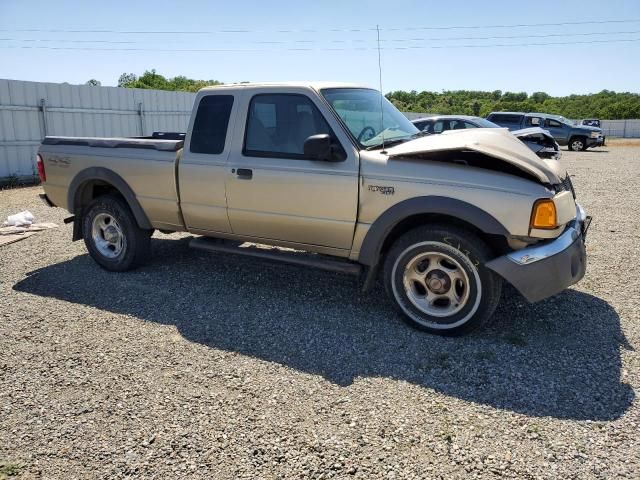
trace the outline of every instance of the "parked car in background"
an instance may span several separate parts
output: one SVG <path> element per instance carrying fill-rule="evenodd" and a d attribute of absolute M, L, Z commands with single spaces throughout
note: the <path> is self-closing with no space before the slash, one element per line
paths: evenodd
<path fill-rule="evenodd" d="M 460 130 L 474 128 L 504 128 L 499 125 L 480 117 L 459 115 L 438 115 L 440 116 L 427 117 L 416 119 L 412 121 L 415 126 L 424 132 L 431 134 L 439 134 L 451 130 Z M 532 127 L 510 132 L 524 143 L 541 158 L 551 158 L 558 159 L 560 155 L 560 150 L 558 144 L 550 133 L 538 127 Z"/>
<path fill-rule="evenodd" d="M 601 121 L 598 119 L 584 119 L 580 121 L 581 126 L 582 125 L 591 126 L 599 128 L 601 128 Z"/>
<path fill-rule="evenodd" d="M 500 126 L 481 117 L 458 115 L 438 115 L 440 116 L 426 117 L 413 120 L 412 122 L 419 130 L 434 134 L 442 133 L 443 131 L 470 128 L 500 128 Z"/>
<path fill-rule="evenodd" d="M 578 124 L 582 125 L 600 128 L 602 129 L 602 123 L 600 119 L 584 119 L 578 122 L 580 123 Z M 605 144 L 606 137 L 603 133 L 602 142 L 602 146 L 606 145 Z"/>
<path fill-rule="evenodd" d="M 559 145 L 568 146 L 569 150 L 580 151 L 593 147 L 601 146 L 605 143 L 601 128 L 584 125 L 572 125 L 570 121 L 561 116 L 542 113 L 506 112 L 492 112 L 487 116 L 487 120 L 510 130 L 517 130 L 532 127 L 539 127 L 549 131 Z"/>

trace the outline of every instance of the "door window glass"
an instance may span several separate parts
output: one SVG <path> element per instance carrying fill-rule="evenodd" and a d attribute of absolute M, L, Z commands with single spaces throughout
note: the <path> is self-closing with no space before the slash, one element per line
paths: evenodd
<path fill-rule="evenodd" d="M 307 96 L 295 94 L 261 94 L 253 97 L 250 103 L 247 121 L 244 151 L 245 155 L 304 159 L 304 142 L 308 137 L 318 134 L 329 134 L 332 138 L 333 143 L 338 144 L 328 124 L 320 112 Z"/>
<path fill-rule="evenodd" d="M 434 122 L 432 129 L 430 130 L 434 133 L 440 133 L 445 130 L 444 126 L 444 122 L 441 120 Z"/>

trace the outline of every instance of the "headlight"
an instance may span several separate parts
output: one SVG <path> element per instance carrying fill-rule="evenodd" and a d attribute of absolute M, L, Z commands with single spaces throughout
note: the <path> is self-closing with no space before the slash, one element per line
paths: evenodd
<path fill-rule="evenodd" d="M 594 131 L 595 132 L 591 132 L 590 137 L 593 138 L 598 138 L 600 136 L 600 132 Z"/>

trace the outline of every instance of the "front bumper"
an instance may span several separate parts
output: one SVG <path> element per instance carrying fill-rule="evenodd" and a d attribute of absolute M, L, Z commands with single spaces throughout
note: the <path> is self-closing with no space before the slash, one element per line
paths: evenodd
<path fill-rule="evenodd" d="M 489 262 L 485 265 L 510 283 L 530 302 L 535 302 L 556 294 L 581 280 L 586 272 L 586 259 L 585 238 L 591 219 L 578 204 L 576 219 L 571 222 L 560 236 L 553 240 L 512 252 Z"/>
<path fill-rule="evenodd" d="M 599 137 L 597 138 L 587 138 L 587 148 L 594 147 L 603 146 L 605 142 L 604 137 Z"/>

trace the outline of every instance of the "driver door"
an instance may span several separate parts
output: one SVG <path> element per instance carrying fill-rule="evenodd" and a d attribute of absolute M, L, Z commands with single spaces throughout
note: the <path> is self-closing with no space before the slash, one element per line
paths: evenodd
<path fill-rule="evenodd" d="M 569 137 L 568 139 L 569 127 L 554 119 L 548 118 L 545 122 L 545 129 L 547 129 L 555 139 L 559 143 L 565 145 L 568 143 Z"/>
<path fill-rule="evenodd" d="M 301 89 L 300 93 L 281 93 L 266 88 L 264 92 L 245 99 L 246 104 L 240 111 L 247 112 L 246 117 L 239 120 L 235 137 L 237 143 L 229 156 L 226 186 L 229 219 L 233 233 L 241 236 L 277 240 L 302 246 L 315 245 L 348 251 L 352 245 L 358 205 L 358 183 L 357 152 L 325 105 L 317 103 Z M 304 141 L 310 136 L 327 132 L 344 155 L 343 160 L 335 162 L 319 161 L 305 157 L 303 150 Z"/>

